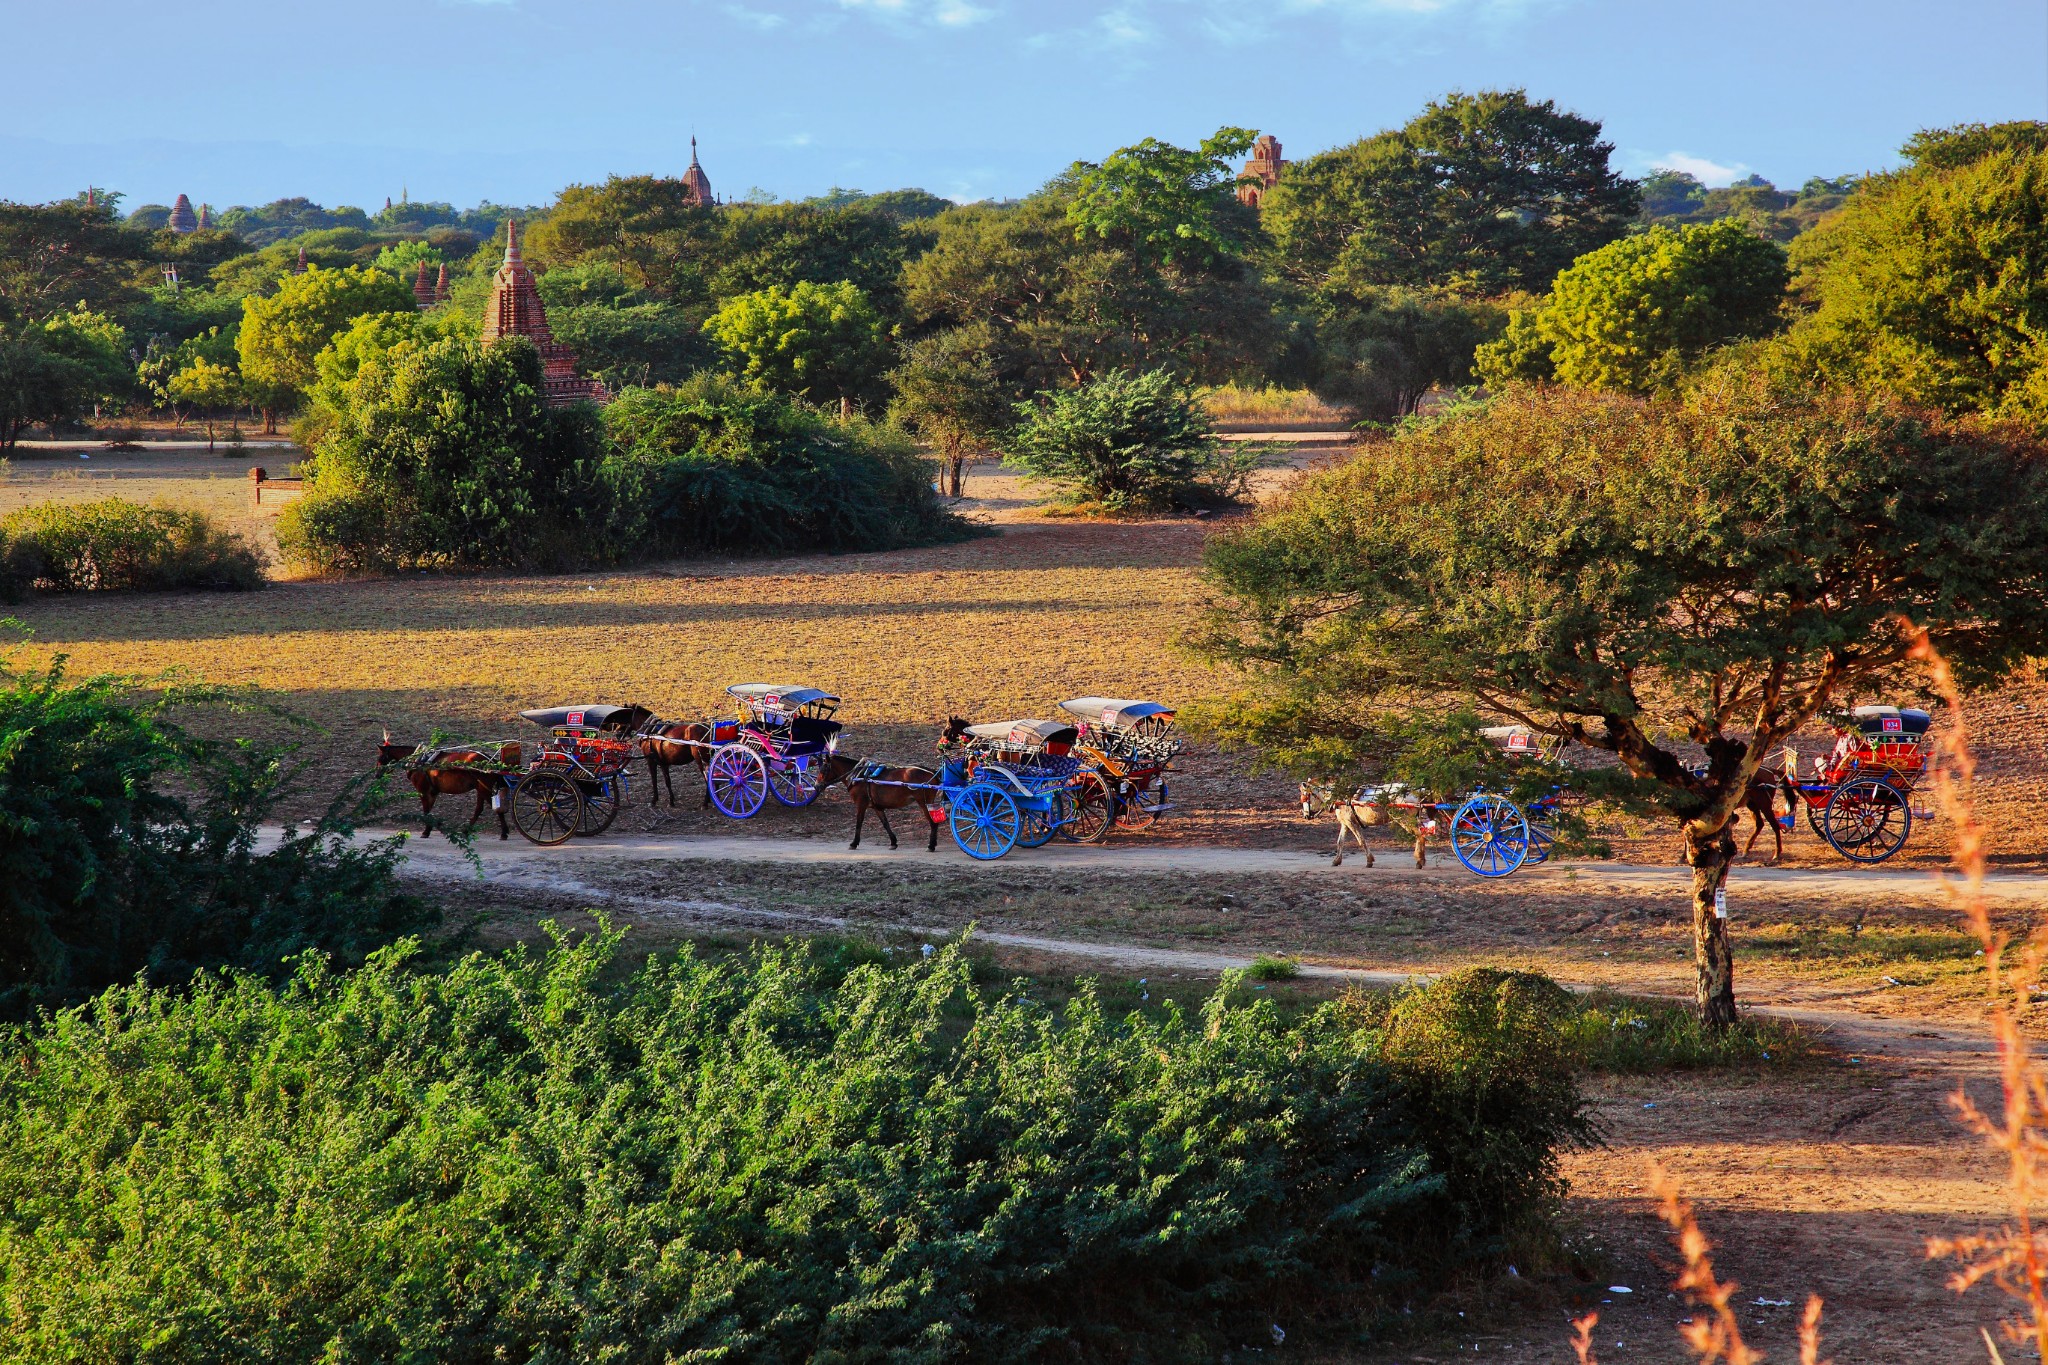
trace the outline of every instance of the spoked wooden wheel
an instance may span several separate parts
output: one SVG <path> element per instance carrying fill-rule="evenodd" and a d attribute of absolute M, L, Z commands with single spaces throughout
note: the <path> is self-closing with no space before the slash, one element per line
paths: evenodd
<path fill-rule="evenodd" d="M 1150 777 L 1137 781 L 1127 780 L 1119 784 L 1116 818 L 1118 828 L 1133 831 L 1141 831 L 1156 823 L 1160 812 L 1166 804 L 1168 792 L 1167 780 L 1161 776 L 1156 791 L 1152 789 Z"/>
<path fill-rule="evenodd" d="M 574 782 L 560 772 L 544 771 L 532 772 L 519 782 L 513 796 L 513 819 L 523 836 L 537 845 L 552 846 L 565 842 L 576 833 L 583 818 L 583 800 Z"/>
<path fill-rule="evenodd" d="M 809 805 L 817 799 L 820 791 L 818 782 L 819 762 L 811 757 L 767 765 L 767 778 L 769 789 L 777 801 L 786 807 L 799 808 Z"/>
<path fill-rule="evenodd" d="M 577 784 L 583 800 L 582 814 L 576 832 L 579 836 L 588 837 L 603 833 L 614 821 L 623 803 L 625 792 L 625 777 L 621 774 L 613 777 L 581 780 Z"/>
<path fill-rule="evenodd" d="M 973 859 L 986 860 L 1000 858 L 1016 844 L 1021 824 L 1018 808 L 1008 794 L 990 785 L 977 784 L 968 787 L 952 802 L 949 819 L 952 835 L 957 845 Z"/>
<path fill-rule="evenodd" d="M 1115 824 L 1117 802 L 1108 782 L 1100 773 L 1090 772 L 1081 776 L 1065 793 L 1067 804 L 1066 819 L 1059 830 L 1060 837 L 1073 842 L 1099 843 L 1106 839 Z"/>
<path fill-rule="evenodd" d="M 1454 814 L 1451 832 L 1454 852 L 1461 862 L 1473 873 L 1488 878 L 1507 876 L 1517 870 L 1528 856 L 1529 836 L 1528 824 L 1515 804 L 1503 797 L 1482 792 L 1472 797 Z"/>
<path fill-rule="evenodd" d="M 1905 844 L 1912 824 L 1911 806 L 1903 790 L 1878 777 L 1859 777 L 1840 784 L 1829 798 L 1824 811 L 1824 838 L 1838 853 L 1854 862 L 1870 864 L 1885 861 Z"/>
<path fill-rule="evenodd" d="M 721 812 L 734 819 L 747 819 L 759 812 L 767 797 L 768 777 L 765 764 L 759 754 L 745 745 L 735 744 L 722 747 L 714 754 L 707 768 L 706 781 L 713 802 Z"/>

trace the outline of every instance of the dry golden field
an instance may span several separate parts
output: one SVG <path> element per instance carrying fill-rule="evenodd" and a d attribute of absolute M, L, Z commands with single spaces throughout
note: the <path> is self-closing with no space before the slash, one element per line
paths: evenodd
<path fill-rule="evenodd" d="M 264 689 L 326 730 L 313 741 L 313 788 L 331 790 L 367 763 L 380 730 L 420 738 L 437 727 L 476 738 L 537 738 L 518 710 L 579 702 L 636 701 L 677 719 L 724 712 L 722 687 L 741 680 L 809 683 L 844 695 L 849 751 L 917 760 L 950 713 L 985 721 L 1046 714 L 1060 698 L 1094 692 L 1186 701 L 1222 691 L 1231 681 L 1175 650 L 1202 599 L 1198 556 L 1212 522 L 1103 523 L 1043 518 L 1030 489 L 992 468 L 973 471 L 968 508 L 1002 533 L 954 546 L 881 554 L 756 561 L 693 561 L 574 576 L 419 576 L 355 582 L 282 581 L 259 594 L 40 599 L 16 610 L 34 632 L 34 653 L 66 652 L 77 669 L 152 674 L 168 669 Z M 2013 687 L 1972 705 L 1996 866 L 2048 866 L 2048 687 Z M 206 508 L 262 537 L 269 524 L 248 519 L 246 458 L 181 454 L 96 457 L 88 478 L 59 461 L 16 461 L 0 489 L 0 510 L 51 497 L 152 496 Z M 1176 815 L 1150 837 L 1311 846 L 1328 836 L 1294 814 L 1291 783 L 1250 774 L 1243 762 L 1200 750 L 1186 756 Z M 747 832 L 819 835 L 844 831 L 848 814 L 830 799 L 809 812 L 770 811 Z M 724 826 L 696 813 L 688 783 L 677 784 L 685 808 L 672 815 L 639 812 L 625 826 L 683 831 Z M 1802 824 L 1786 845 L 1793 865 L 1841 865 Z M 1894 865 L 1939 865 L 1946 845 L 1937 826 L 1916 838 Z M 1633 860 L 1668 861 L 1669 838 L 1623 839 L 1617 850 Z M 1269 489 L 1291 476 L 1279 469 L 1266 476 Z"/>

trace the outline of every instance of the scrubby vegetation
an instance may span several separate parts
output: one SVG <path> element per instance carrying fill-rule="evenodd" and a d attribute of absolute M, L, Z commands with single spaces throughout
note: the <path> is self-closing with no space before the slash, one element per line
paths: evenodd
<path fill-rule="evenodd" d="M 1037 402 L 1020 407 L 1021 423 L 1006 443 L 1006 459 L 1033 477 L 1056 485 L 1069 502 L 1098 508 L 1113 514 L 1142 513 L 1214 505 L 1236 501 L 1264 452 L 1252 447 L 1229 448 L 1216 436 L 1212 422 L 1193 389 L 1163 368 L 1139 374 L 1114 370 L 1075 388 L 1041 394 Z"/>
<path fill-rule="evenodd" d="M 42 673 L 0 671 L 0 956 L 0 1017 L 68 1002 L 145 971 L 155 983 L 175 983 L 202 969 L 230 966 L 253 972 L 277 971 L 286 956 L 312 948 L 351 963 L 396 937 L 437 922 L 433 911 L 395 888 L 396 843 L 352 846 L 353 812 L 343 805 L 263 851 L 256 836 L 294 772 L 289 743 L 231 742 L 200 737 L 180 720 L 197 708 L 248 708 L 247 698 L 198 685 L 161 686 L 149 700 L 130 699 L 137 680 L 106 676 L 69 681 L 60 662 Z"/>
<path fill-rule="evenodd" d="M 438 973 L 396 948 L 345 974 L 308 958 L 288 982 L 214 978 L 183 995 L 136 985 L 8 1040 L 0 1060 L 0 1280 L 8 1285 L 0 1361 L 87 1357 L 629 1361 L 1206 1359 L 1240 1346 L 1339 1327 L 1349 1339 L 1542 1232 L 1562 1146 L 1590 1136 L 1538 978 L 1463 978 L 1405 996 L 1382 1021 L 1362 1022 L 1334 1003 L 1294 1020 L 1228 982 L 1195 1014 L 1112 1017 L 1087 990 L 1055 1011 L 1018 990 L 977 991 L 957 947 L 902 966 L 854 965 L 784 947 L 713 963 L 687 953 L 617 976 L 615 933 L 546 951 L 472 957 Z"/>
<path fill-rule="evenodd" d="M 65 591 L 209 589 L 242 590 L 261 588 L 266 581 L 261 556 L 235 533 L 224 530 L 203 512 L 140 504 L 117 498 L 85 503 L 53 503 L 23 509 L 0 519 L 0 595 L 15 601 L 31 590 Z"/>

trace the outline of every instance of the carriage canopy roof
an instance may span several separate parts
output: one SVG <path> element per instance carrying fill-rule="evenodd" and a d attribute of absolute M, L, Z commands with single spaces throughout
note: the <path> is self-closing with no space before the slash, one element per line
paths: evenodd
<path fill-rule="evenodd" d="M 1922 735 L 1930 728 L 1932 716 L 1925 710 L 1884 705 L 1858 706 L 1850 714 L 1854 727 L 1867 735 L 1900 734 L 1913 736 Z"/>
<path fill-rule="evenodd" d="M 1060 702 L 1059 709 L 1073 715 L 1117 729 L 1127 728 L 1147 718 L 1161 715 L 1171 720 L 1177 708 L 1152 701 L 1085 696 Z"/>
<path fill-rule="evenodd" d="M 728 694 L 738 699 L 791 710 L 817 703 L 837 704 L 841 698 L 815 688 L 763 683 L 744 683 L 730 686 L 726 690 Z"/>
<path fill-rule="evenodd" d="M 547 728 L 579 728 L 600 729 L 616 716 L 634 709 L 630 707 L 604 704 L 583 705 L 529 710 L 520 713 L 522 718 Z"/>
<path fill-rule="evenodd" d="M 978 739 L 1016 744 L 1021 746 L 1036 747 L 1057 743 L 1073 743 L 1077 737 L 1076 727 L 1062 720 L 1017 720 L 980 724 L 967 727 L 965 734 Z"/>

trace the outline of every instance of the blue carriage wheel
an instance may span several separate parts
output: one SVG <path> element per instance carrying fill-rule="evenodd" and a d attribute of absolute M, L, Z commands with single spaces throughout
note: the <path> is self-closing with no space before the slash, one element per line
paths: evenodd
<path fill-rule="evenodd" d="M 781 805 L 797 809 L 807 806 L 816 800 L 820 791 L 817 778 L 818 768 L 816 761 L 809 758 L 788 760 L 768 765 L 767 776 L 769 790 Z"/>
<path fill-rule="evenodd" d="M 734 819 L 747 819 L 759 812 L 767 797 L 768 783 L 765 765 L 760 756 L 750 748 L 738 744 L 722 747 L 712 757 L 706 771 L 707 786 L 713 802 L 722 813 Z"/>
<path fill-rule="evenodd" d="M 1002 857 L 1016 844 L 1021 825 L 1018 808 L 1009 795 L 992 786 L 977 784 L 967 788 L 952 802 L 949 819 L 952 836 L 963 852 L 978 860 L 990 860 Z"/>
<path fill-rule="evenodd" d="M 1529 833 L 1526 821 L 1513 803 L 1497 795 L 1482 793 L 1470 797 L 1453 816 L 1451 832 L 1454 853 L 1469 870 L 1482 877 L 1495 878 L 1510 875 L 1522 865 L 1528 855 Z"/>

